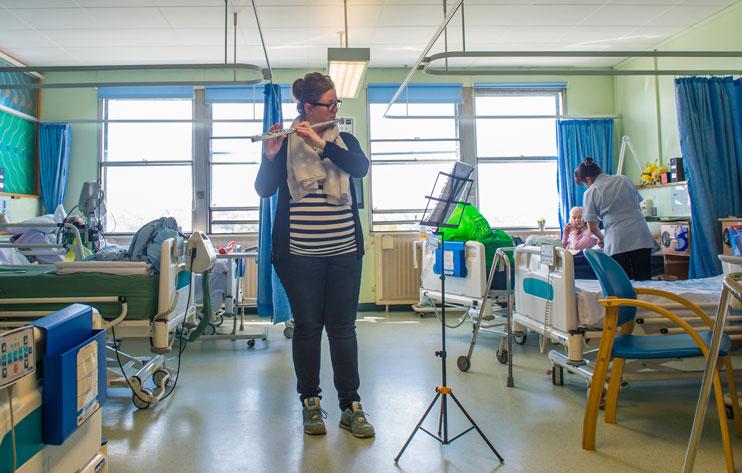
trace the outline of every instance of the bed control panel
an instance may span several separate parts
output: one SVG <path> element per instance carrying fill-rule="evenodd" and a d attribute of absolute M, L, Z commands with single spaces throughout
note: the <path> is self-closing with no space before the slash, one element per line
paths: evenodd
<path fill-rule="evenodd" d="M 33 327 L 26 327 L 0 334 L 0 388 L 3 388 L 14 383 L 25 376 L 34 373 L 35 368 L 34 337 Z"/>

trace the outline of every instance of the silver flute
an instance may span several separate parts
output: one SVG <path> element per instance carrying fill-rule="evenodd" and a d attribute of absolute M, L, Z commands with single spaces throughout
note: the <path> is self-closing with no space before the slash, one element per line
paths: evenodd
<path fill-rule="evenodd" d="M 286 129 L 278 130 L 274 132 L 269 132 L 256 135 L 249 137 L 252 142 L 262 141 L 279 138 L 280 136 L 284 136 L 292 134 L 297 131 L 293 128 L 288 128 Z M 340 119 L 330 121 L 322 122 L 311 125 L 310 124 L 310 128 L 320 128 L 326 126 L 335 124 L 340 122 Z"/>

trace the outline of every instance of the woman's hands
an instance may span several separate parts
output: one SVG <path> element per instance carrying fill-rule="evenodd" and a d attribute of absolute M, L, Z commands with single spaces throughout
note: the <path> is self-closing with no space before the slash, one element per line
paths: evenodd
<path fill-rule="evenodd" d="M 310 125 L 309 121 L 304 121 L 296 124 L 294 127 L 296 134 L 308 145 L 316 149 L 320 152 L 324 150 L 326 143 Z"/>
<path fill-rule="evenodd" d="M 263 153 L 269 160 L 273 160 L 273 159 L 280 150 L 284 140 L 286 139 L 286 135 L 283 135 L 277 138 L 263 141 Z M 275 123 L 268 131 L 272 133 L 280 130 L 282 126 L 278 123 Z"/>

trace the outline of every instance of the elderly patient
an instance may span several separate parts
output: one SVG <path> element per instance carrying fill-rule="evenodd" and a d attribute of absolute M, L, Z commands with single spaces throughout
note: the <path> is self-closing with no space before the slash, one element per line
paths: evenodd
<path fill-rule="evenodd" d="M 578 251 L 593 247 L 598 241 L 591 233 L 588 227 L 582 217 L 583 211 L 582 207 L 572 207 L 570 214 L 570 220 L 564 229 L 562 241 L 562 246 L 566 249 Z"/>

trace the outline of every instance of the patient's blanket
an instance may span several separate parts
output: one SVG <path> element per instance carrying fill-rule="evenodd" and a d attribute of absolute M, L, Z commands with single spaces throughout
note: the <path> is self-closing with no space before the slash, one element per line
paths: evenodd
<path fill-rule="evenodd" d="M 716 276 L 707 278 L 673 281 L 641 281 L 633 282 L 634 288 L 649 288 L 662 290 L 680 295 L 696 304 L 718 304 L 722 287 L 723 276 Z M 579 325 L 585 327 L 601 327 L 604 316 L 604 309 L 597 301 L 603 297 L 600 285 L 597 280 L 575 280 L 577 303 L 577 308 Z M 640 299 L 649 302 L 660 304 L 671 302 L 664 298 L 648 295 L 641 295 Z M 713 312 L 709 313 L 708 309 L 703 309 L 708 315 L 715 316 Z"/>

